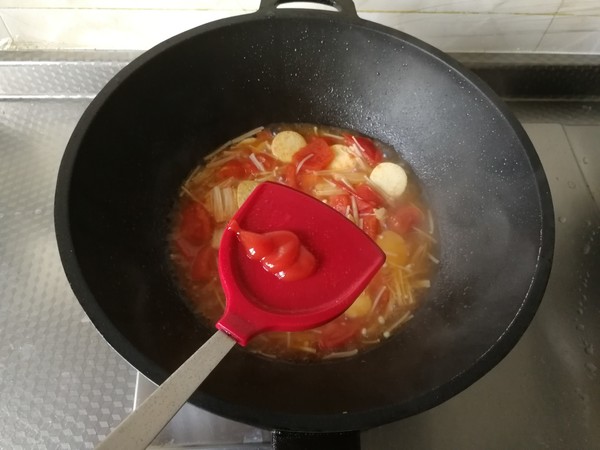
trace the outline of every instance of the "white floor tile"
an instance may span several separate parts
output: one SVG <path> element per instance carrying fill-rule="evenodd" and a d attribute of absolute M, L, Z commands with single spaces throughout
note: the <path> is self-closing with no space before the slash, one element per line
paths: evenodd
<path fill-rule="evenodd" d="M 596 54 L 600 54 L 600 16 L 556 16 L 553 20 L 536 50 L 542 52 L 546 52 Z"/>
<path fill-rule="evenodd" d="M 13 39 L 15 49 L 40 48 L 84 49 L 146 49 L 174 35 L 200 25 L 233 15 L 232 11 L 171 11 L 152 10 L 148 11 L 104 10 L 51 10 L 3 9 L 0 13 Z"/>
<path fill-rule="evenodd" d="M 558 10 L 561 0 L 443 0 L 355 0 L 358 11 L 373 12 L 383 11 L 402 12 L 438 12 L 442 13 L 455 12 L 488 13 L 510 13 L 533 14 L 553 14 Z"/>
<path fill-rule="evenodd" d="M 1 18 L 0 19 L 0 50 L 4 50 L 10 48 L 12 44 L 12 38 L 9 32 Z"/>
<path fill-rule="evenodd" d="M 410 14 L 378 13 L 359 13 L 363 18 L 384 24 L 412 35 L 444 51 L 491 52 L 529 52 L 535 50 L 551 20 L 551 16 L 528 16 L 501 14 L 486 15 L 474 14 L 434 14 L 418 13 Z"/>
<path fill-rule="evenodd" d="M 144 9 L 177 10 L 181 9 L 190 10 L 233 10 L 246 9 L 253 10 L 257 9 L 260 0 L 142 0 L 144 1 L 136 0 L 0 0 L 0 8 L 23 9 L 37 8 L 48 9 L 132 9 L 137 10 Z"/>
<path fill-rule="evenodd" d="M 592 15 L 600 16 L 600 0 L 564 0 L 561 5 L 559 11 L 560 14 L 579 15 L 591 16 Z"/>

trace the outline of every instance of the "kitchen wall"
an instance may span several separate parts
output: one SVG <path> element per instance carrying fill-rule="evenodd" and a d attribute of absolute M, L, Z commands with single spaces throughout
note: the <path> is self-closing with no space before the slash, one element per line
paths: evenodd
<path fill-rule="evenodd" d="M 355 0 L 360 17 L 393 27 L 418 37 L 435 46 L 450 52 L 546 52 L 600 54 L 600 0 Z M 0 0 L 0 50 L 53 49 L 146 49 L 173 35 L 203 23 L 234 15 L 248 13 L 257 9 L 260 0 Z"/>

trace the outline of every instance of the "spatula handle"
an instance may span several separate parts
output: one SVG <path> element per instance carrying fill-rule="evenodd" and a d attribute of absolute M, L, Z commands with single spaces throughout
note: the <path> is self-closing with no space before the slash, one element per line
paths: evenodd
<path fill-rule="evenodd" d="M 115 429 L 100 444 L 96 449 L 101 450 L 127 450 L 146 449 L 151 442 L 183 405 L 193 393 L 236 343 L 235 341 L 222 331 L 218 331 L 182 365 L 155 391 Z"/>

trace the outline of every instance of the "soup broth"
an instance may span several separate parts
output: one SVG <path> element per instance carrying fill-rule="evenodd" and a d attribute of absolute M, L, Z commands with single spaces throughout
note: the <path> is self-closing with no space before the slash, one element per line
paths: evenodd
<path fill-rule="evenodd" d="M 264 333 L 252 339 L 247 348 L 268 357 L 296 360 L 312 360 L 349 357 L 386 340 L 412 318 L 431 282 L 432 273 L 437 263 L 433 220 L 415 177 L 394 150 L 379 142 L 347 130 L 304 124 L 277 124 L 257 129 L 227 143 L 205 158 L 205 163 L 193 170 L 183 185 L 173 214 L 172 231 L 169 238 L 171 256 L 176 275 L 191 309 L 203 320 L 213 327 L 223 313 L 226 303 L 217 272 L 217 257 L 220 238 L 229 220 L 258 184 L 265 181 L 279 182 L 300 190 L 324 202 L 356 224 L 376 242 L 386 255 L 386 263 L 346 312 L 328 324 L 308 331 Z"/>

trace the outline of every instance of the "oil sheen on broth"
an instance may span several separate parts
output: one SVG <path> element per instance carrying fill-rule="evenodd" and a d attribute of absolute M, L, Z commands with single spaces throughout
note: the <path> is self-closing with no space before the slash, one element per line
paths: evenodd
<path fill-rule="evenodd" d="M 246 348 L 265 356 L 299 361 L 348 357 L 383 342 L 413 317 L 413 312 L 419 305 L 437 263 L 433 219 L 414 176 L 393 150 L 381 143 L 347 130 L 304 124 L 276 124 L 254 130 L 229 142 L 205 158 L 205 163 L 195 169 L 184 182 L 173 214 L 172 231 L 169 238 L 171 256 L 177 278 L 183 289 L 189 305 L 199 318 L 214 325 L 224 312 L 225 300 L 217 272 L 217 257 L 220 238 L 226 225 L 238 208 L 258 184 L 265 181 L 280 182 L 305 192 L 323 201 L 363 229 L 386 253 L 386 263 L 364 291 L 344 314 L 328 324 L 308 331 L 285 333 L 279 332 L 265 333 L 254 338 Z"/>

